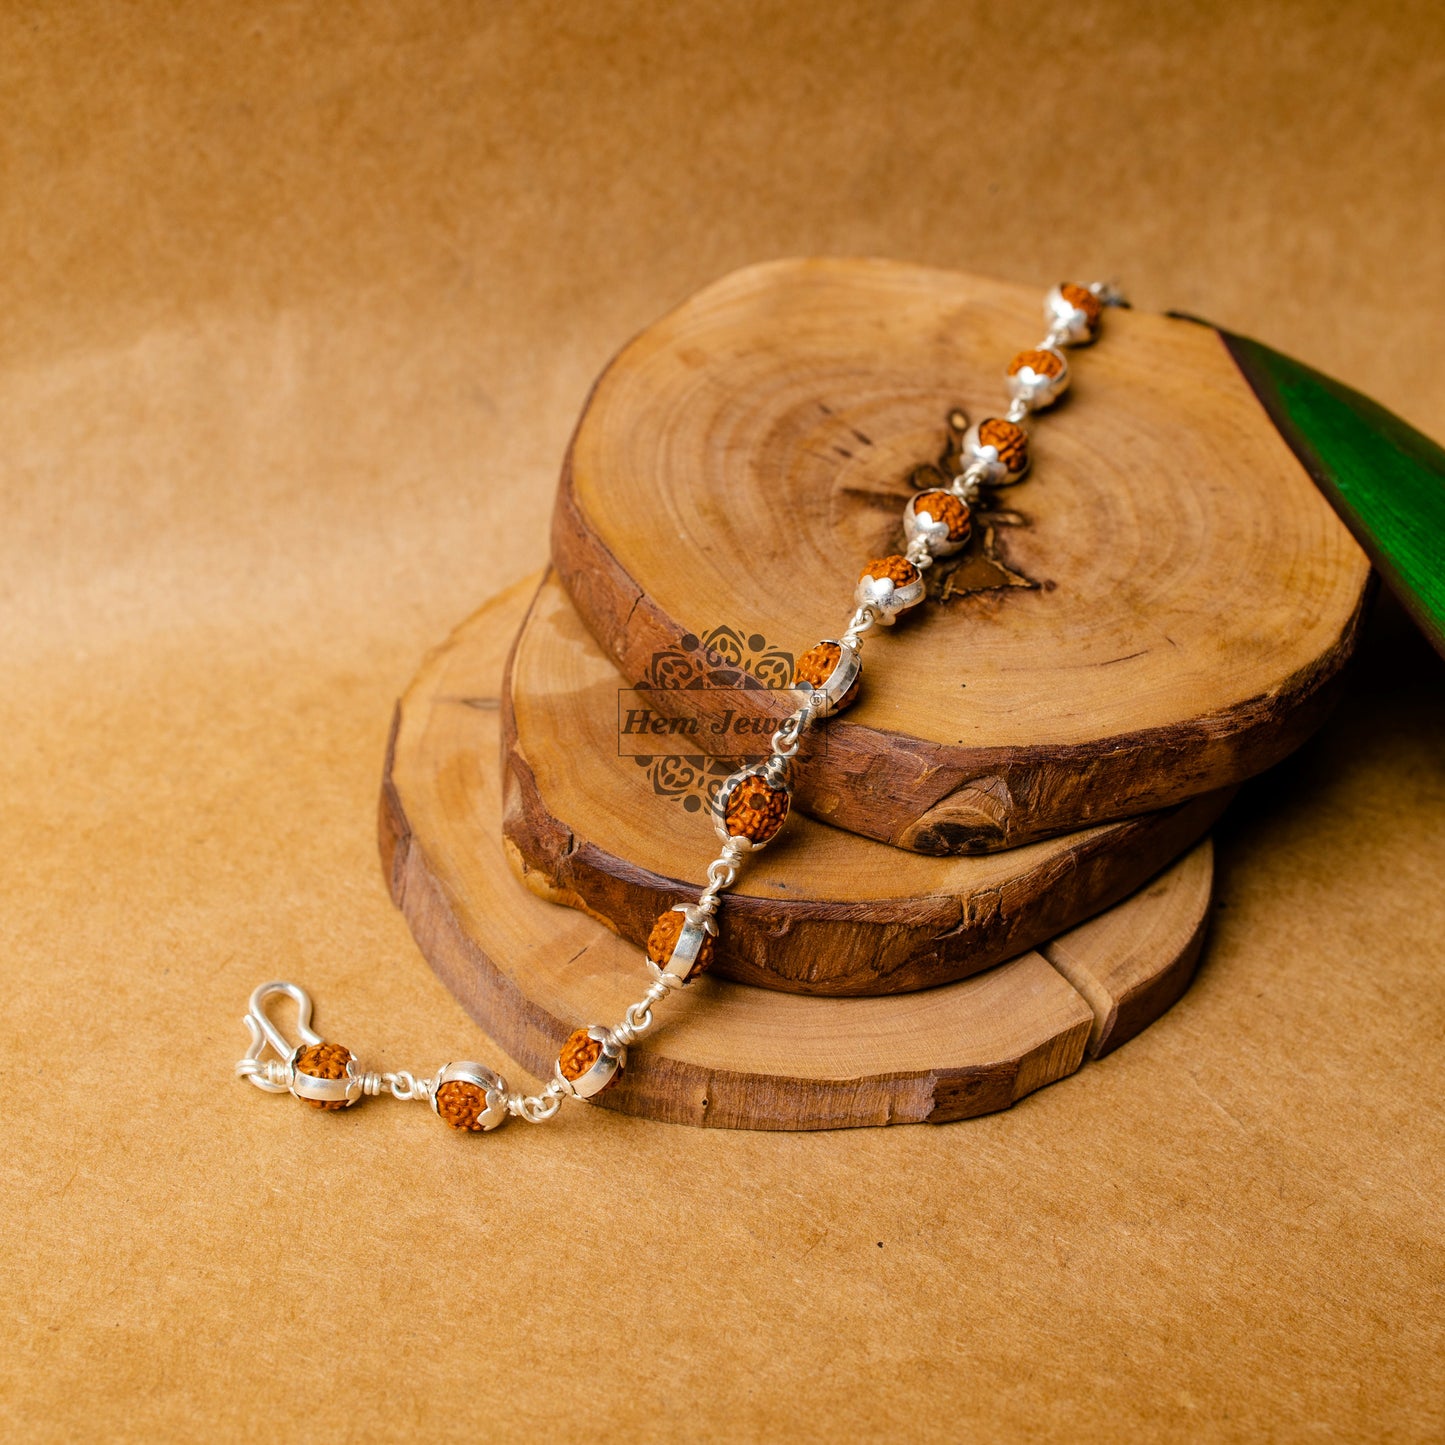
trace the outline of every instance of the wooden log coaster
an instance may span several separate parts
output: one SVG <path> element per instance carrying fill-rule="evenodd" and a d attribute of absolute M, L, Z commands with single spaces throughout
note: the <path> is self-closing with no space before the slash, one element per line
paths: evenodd
<path fill-rule="evenodd" d="M 785 991 L 837 995 L 897 993 L 963 978 L 1042 943 L 1135 891 L 1202 836 L 1228 800 L 1224 789 L 1139 818 L 1110 823 L 987 856 L 931 857 L 905 852 L 799 815 L 764 853 L 749 861 L 731 895 L 713 969 L 720 976 Z M 502 695 L 504 830 L 510 859 L 523 881 L 543 898 L 581 908 L 641 947 L 660 913 L 697 896 L 706 867 L 719 846 L 705 802 L 733 762 L 675 755 L 677 737 L 622 734 L 618 720 L 632 710 L 617 671 L 578 618 L 558 580 L 549 574 L 533 600 L 512 652 Z M 460 627 L 446 646 L 464 669 L 464 654 L 476 653 L 479 672 L 496 647 L 487 617 Z M 470 719 L 453 713 L 450 725 L 470 731 Z"/>
<path fill-rule="evenodd" d="M 828 728 L 826 751 L 805 752 L 799 772 L 799 805 L 837 826 L 923 852 L 980 852 L 1159 808 L 1260 772 L 1297 746 L 1323 718 L 1355 639 L 1370 568 L 1271 420 L 1214 330 L 1182 319 L 1111 310 L 1098 345 L 1074 353 L 1075 394 L 1037 420 L 1031 478 L 981 506 L 962 559 L 928 574 L 938 599 L 867 642 L 863 696 Z M 844 627 L 863 563 L 900 549 L 902 507 L 917 486 L 944 484 L 956 468 L 960 417 L 987 418 L 1004 407 L 1003 366 L 1041 333 L 1041 290 L 883 261 L 801 260 L 749 267 L 709 287 L 627 344 L 596 384 L 569 448 L 554 516 L 552 558 L 583 619 L 625 676 L 636 683 L 684 665 L 711 637 L 732 665 L 748 639 L 759 655 L 795 654 Z M 760 704 L 780 718 L 789 705 L 777 694 Z"/>
<path fill-rule="evenodd" d="M 1213 891 L 1213 853 L 1207 839 L 1121 906 L 1112 909 L 1042 945 L 1040 951 L 1088 1002 L 1095 1016 L 1086 1050 L 1092 1058 L 1104 1055 L 1133 1037 L 1175 1003 L 1190 984 L 1203 945 Z"/>
<path fill-rule="evenodd" d="M 670 1004 L 661 1024 L 632 1050 L 620 1082 L 598 1099 L 609 1108 L 672 1122 L 740 1128 L 809 1129 L 960 1119 L 1002 1108 L 1079 1068 L 1115 984 L 1104 961 L 1092 953 L 1094 1005 L 1039 953 L 1027 954 L 963 982 L 891 998 L 837 999 L 780 994 L 705 976 Z M 534 1077 L 548 1077 L 560 1043 L 577 1025 L 619 1017 L 645 978 L 638 950 L 578 911 L 549 905 L 516 883 L 502 855 L 499 694 L 506 647 L 536 586 L 534 578 L 497 598 L 464 631 L 490 640 L 490 648 L 445 646 L 431 657 L 397 709 L 381 793 L 379 840 L 388 885 L 430 964 L 494 1041 Z M 1173 940 L 1144 965 L 1148 945 L 1134 947 L 1133 997 L 1145 973 L 1169 982 L 1151 995 L 1156 1002 L 1186 985 L 1198 951 L 1170 954 L 1180 938 L 1197 935 L 1207 903 L 1208 842 L 1110 915 L 1129 939 Z M 1111 1044 L 1150 1021 L 1143 1010 L 1115 1009 Z"/>

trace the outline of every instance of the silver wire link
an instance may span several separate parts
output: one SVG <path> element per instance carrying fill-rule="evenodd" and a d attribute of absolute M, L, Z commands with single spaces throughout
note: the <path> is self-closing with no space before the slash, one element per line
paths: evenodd
<path fill-rule="evenodd" d="M 784 759 L 791 759 L 797 752 L 801 744 L 802 736 L 812 720 L 812 714 L 807 707 L 798 709 L 788 716 L 772 736 L 770 742 L 774 756 Z"/>
<path fill-rule="evenodd" d="M 563 1096 L 562 1086 L 554 1080 L 537 1095 L 525 1096 L 520 1093 L 509 1095 L 506 1102 L 509 1114 L 522 1118 L 526 1122 L 534 1124 L 544 1123 L 554 1117 L 560 1108 Z"/>
<path fill-rule="evenodd" d="M 935 560 L 926 538 L 918 537 L 910 542 L 904 554 L 907 560 L 922 572 L 932 566 Z"/>
<path fill-rule="evenodd" d="M 246 1057 L 235 1064 L 235 1074 L 240 1077 L 247 1078 L 258 1087 L 268 1092 L 288 1092 L 294 1079 L 294 1070 L 286 1060 L 262 1060 Z"/>
<path fill-rule="evenodd" d="M 853 614 L 848 627 L 839 642 L 854 648 L 860 648 L 863 635 L 876 625 L 878 613 L 870 606 L 861 606 Z"/>
<path fill-rule="evenodd" d="M 651 1007 L 670 992 L 669 984 L 659 980 L 651 985 L 641 1000 L 631 1005 L 626 1011 L 623 1022 L 611 1030 L 614 1039 L 625 1047 L 634 1042 L 636 1038 L 652 1027 L 654 1020 Z"/>
<path fill-rule="evenodd" d="M 386 1088 L 394 1098 L 403 1101 L 417 1101 L 430 1102 L 435 1086 L 435 1079 L 430 1077 L 417 1078 L 409 1071 L 378 1073 L 372 1072 L 364 1075 L 364 1092 L 369 1095 L 378 1095 Z"/>
<path fill-rule="evenodd" d="M 740 840 L 729 839 L 723 846 L 718 857 L 709 866 L 706 874 L 708 886 L 699 897 L 697 906 L 711 913 L 717 908 L 717 894 L 733 885 L 737 878 L 742 860 L 746 852 L 745 846 Z"/>
<path fill-rule="evenodd" d="M 950 490 L 971 508 L 976 507 L 981 497 L 981 485 L 987 474 L 986 464 L 976 462 L 972 464 L 961 474 L 953 479 Z"/>

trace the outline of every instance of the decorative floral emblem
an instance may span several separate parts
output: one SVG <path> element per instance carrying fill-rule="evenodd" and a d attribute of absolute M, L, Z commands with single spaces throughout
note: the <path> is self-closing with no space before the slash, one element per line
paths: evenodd
<path fill-rule="evenodd" d="M 700 638 L 686 634 L 675 647 L 654 654 L 642 686 L 665 688 L 781 688 L 790 685 L 793 663 L 792 654 L 770 646 L 760 633 L 746 634 L 736 628 L 719 626 Z"/>
<path fill-rule="evenodd" d="M 685 635 L 676 646 L 654 654 L 639 689 L 776 689 L 790 686 L 795 662 L 791 653 L 770 645 L 762 635 L 720 625 L 703 636 Z M 654 793 L 680 801 L 687 811 L 697 812 L 712 801 L 721 783 L 740 767 L 757 758 L 726 758 L 699 753 L 637 756 L 632 760 L 645 770 Z"/>

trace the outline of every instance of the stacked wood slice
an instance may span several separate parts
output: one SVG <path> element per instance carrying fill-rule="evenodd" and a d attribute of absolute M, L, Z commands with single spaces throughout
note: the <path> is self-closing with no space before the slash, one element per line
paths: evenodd
<path fill-rule="evenodd" d="M 1322 720 L 1356 636 L 1369 569 L 1207 327 L 1116 311 L 1098 345 L 1075 356 L 1076 396 L 1036 421 L 1031 480 L 984 499 L 968 548 L 929 575 L 933 600 L 867 642 L 860 700 L 812 737 L 795 765 L 797 815 L 729 893 L 711 974 L 683 992 L 599 1103 L 656 1118 L 736 1127 L 806 1128 L 958 1118 L 1002 1107 L 1138 1033 L 1184 992 L 1199 956 L 1213 880 L 1208 830 L 1236 784 L 1285 755 Z M 1001 409 L 1002 365 L 1040 331 L 1038 292 L 894 263 L 805 261 L 749 268 L 709 288 L 627 345 L 597 383 L 571 443 L 555 513 L 552 571 L 493 600 L 432 656 L 400 705 L 383 789 L 382 845 L 394 894 L 430 961 L 499 1043 L 532 1072 L 549 1076 L 559 1043 L 578 1025 L 614 1021 L 647 984 L 639 948 L 660 912 L 696 897 L 716 847 L 709 802 L 729 771 L 767 751 L 767 737 L 796 702 L 787 690 L 797 655 L 846 627 L 859 566 L 900 548 L 902 508 L 916 490 L 952 478 L 962 427 Z"/>

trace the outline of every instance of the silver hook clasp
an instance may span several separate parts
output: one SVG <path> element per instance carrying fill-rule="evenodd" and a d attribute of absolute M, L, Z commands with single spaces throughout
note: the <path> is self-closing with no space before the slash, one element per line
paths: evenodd
<path fill-rule="evenodd" d="M 242 1019 L 252 1039 L 237 1070 L 253 1084 L 267 1093 L 289 1092 L 290 1082 L 280 1082 L 276 1076 L 278 1071 L 262 1062 L 261 1056 L 267 1045 L 273 1050 L 283 1069 L 287 1072 L 301 1046 L 321 1044 L 323 1040 L 310 1026 L 312 1003 L 310 997 L 298 984 L 274 980 L 258 986 L 251 995 L 248 1014 Z M 266 1012 L 266 1001 L 274 994 L 283 994 L 291 998 L 297 1006 L 297 1031 L 301 1042 L 291 1045 Z M 253 1069 L 244 1067 L 248 1064 L 258 1065 Z"/>

